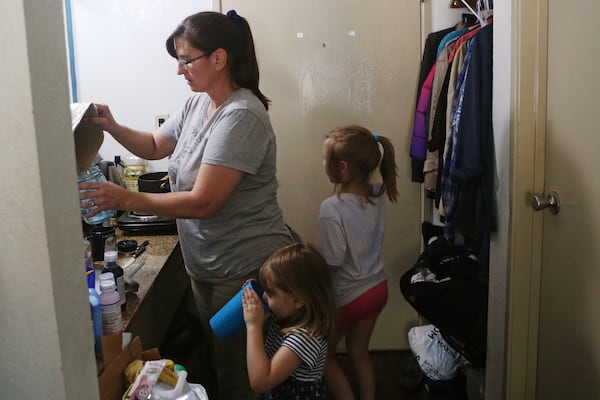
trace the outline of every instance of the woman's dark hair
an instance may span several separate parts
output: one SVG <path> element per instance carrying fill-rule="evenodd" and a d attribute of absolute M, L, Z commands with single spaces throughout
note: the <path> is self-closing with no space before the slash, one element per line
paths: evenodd
<path fill-rule="evenodd" d="M 270 100 L 259 90 L 259 70 L 256 57 L 253 38 L 250 27 L 246 19 L 239 15 L 232 9 L 227 15 L 216 12 L 202 12 L 187 16 L 168 38 L 166 42 L 167 51 L 172 57 L 177 58 L 174 40 L 179 37 L 187 41 L 195 48 L 210 53 L 219 48 L 226 50 L 228 57 L 229 72 L 234 83 L 239 86 L 251 90 L 260 100 L 268 111 Z"/>

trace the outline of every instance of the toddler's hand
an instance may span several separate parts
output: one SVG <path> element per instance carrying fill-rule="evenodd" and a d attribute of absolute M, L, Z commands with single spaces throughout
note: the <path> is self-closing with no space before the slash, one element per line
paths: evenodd
<path fill-rule="evenodd" d="M 242 285 L 242 287 L 245 287 L 248 283 L 252 281 L 256 281 L 256 279 L 254 278 L 248 278 Z"/>
<path fill-rule="evenodd" d="M 242 295 L 242 301 L 244 318 L 247 328 L 257 326 L 262 328 L 265 320 L 265 316 L 264 305 L 262 301 L 258 295 L 254 290 L 249 287 L 246 287 Z"/>

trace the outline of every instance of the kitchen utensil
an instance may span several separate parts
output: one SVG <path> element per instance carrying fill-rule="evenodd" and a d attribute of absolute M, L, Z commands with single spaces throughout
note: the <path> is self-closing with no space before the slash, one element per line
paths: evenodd
<path fill-rule="evenodd" d="M 170 192 L 170 183 L 168 179 L 168 172 L 153 172 L 141 175 L 138 179 L 138 190 L 141 192 L 159 193 L 163 193 Z"/>
<path fill-rule="evenodd" d="M 135 280 L 133 278 L 134 275 L 143 267 L 145 263 L 145 259 L 142 259 L 136 267 L 128 274 L 124 277 L 125 291 L 126 293 L 130 293 L 137 292 L 139 288 L 139 283 Z"/>
<path fill-rule="evenodd" d="M 121 268 L 125 269 L 131 265 L 146 249 L 146 246 L 150 243 L 146 240 L 137 248 L 133 254 L 129 259 Z"/>
<path fill-rule="evenodd" d="M 162 217 L 155 215 L 133 211 L 127 211 L 121 215 L 116 225 L 126 234 L 145 235 L 157 235 L 166 234 L 168 235 L 177 234 L 176 220 L 174 218 Z"/>

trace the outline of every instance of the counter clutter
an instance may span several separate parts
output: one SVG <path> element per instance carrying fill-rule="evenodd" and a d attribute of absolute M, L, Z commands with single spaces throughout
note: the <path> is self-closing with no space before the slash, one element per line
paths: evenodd
<path fill-rule="evenodd" d="M 179 248 L 178 235 L 135 236 L 124 236 L 122 231 L 116 229 L 117 240 L 127 239 L 135 240 L 140 244 L 147 240 L 147 248 L 131 265 L 123 270 L 126 277 L 143 262 L 143 266 L 136 272 L 134 279 L 138 283 L 137 292 L 126 292 L 126 306 L 122 313 L 123 331 L 131 333 L 134 337 L 139 336 L 145 348 L 159 347 L 164 339 L 173 316 L 189 284 L 189 279 L 183 265 L 183 260 Z M 119 264 L 124 265 L 126 261 L 130 259 L 131 254 L 119 253 Z M 103 268 L 103 261 L 94 261 L 94 267 L 97 273 Z M 103 366 L 99 365 L 99 374 Z"/>

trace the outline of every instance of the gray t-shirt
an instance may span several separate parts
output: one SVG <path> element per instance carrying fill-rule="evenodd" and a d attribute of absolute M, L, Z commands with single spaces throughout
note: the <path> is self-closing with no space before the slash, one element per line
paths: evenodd
<path fill-rule="evenodd" d="M 201 164 L 219 165 L 244 172 L 243 178 L 223 207 L 216 215 L 208 219 L 176 219 L 182 252 L 188 273 L 196 280 L 212 283 L 216 283 L 245 276 L 258 268 L 273 251 L 293 241 L 285 224 L 277 200 L 276 159 L 276 141 L 267 111 L 257 97 L 248 89 L 237 89 L 209 118 L 207 114 L 210 98 L 204 93 L 193 94 L 187 101 L 181 111 L 163 124 L 161 130 L 169 140 L 177 143 L 169 161 L 169 178 L 172 191 L 187 191 L 192 189 Z"/>
<path fill-rule="evenodd" d="M 386 279 L 383 269 L 382 251 L 384 236 L 385 207 L 387 197 L 383 195 L 374 199 L 372 205 L 357 195 L 342 193 L 338 195 L 334 195 L 324 200 L 321 205 L 318 230 L 317 247 L 328 265 L 341 267 L 333 274 L 333 279 L 337 308 L 346 305 L 368 290 Z"/>

